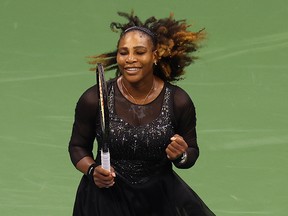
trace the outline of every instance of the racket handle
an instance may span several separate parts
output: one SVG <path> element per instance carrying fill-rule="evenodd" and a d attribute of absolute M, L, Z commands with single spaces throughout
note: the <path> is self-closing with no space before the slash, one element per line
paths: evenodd
<path fill-rule="evenodd" d="M 101 150 L 101 164 L 102 168 L 104 168 L 106 170 L 110 171 L 110 154 L 109 150 L 108 152 L 103 152 L 103 150 Z"/>

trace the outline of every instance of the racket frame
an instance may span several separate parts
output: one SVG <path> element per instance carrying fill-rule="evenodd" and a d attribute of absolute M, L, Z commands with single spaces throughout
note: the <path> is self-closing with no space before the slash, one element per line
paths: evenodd
<path fill-rule="evenodd" d="M 110 171 L 110 155 L 108 142 L 109 132 L 109 119 L 108 100 L 108 96 L 107 85 L 104 74 L 104 69 L 102 64 L 98 62 L 96 69 L 96 79 L 98 87 L 99 108 L 100 120 L 100 125 L 102 134 L 101 135 L 102 140 L 101 157 L 101 164 L 103 168 Z"/>

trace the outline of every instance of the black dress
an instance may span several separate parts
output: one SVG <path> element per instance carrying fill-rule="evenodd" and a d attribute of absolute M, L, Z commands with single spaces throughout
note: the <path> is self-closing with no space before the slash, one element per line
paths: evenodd
<path fill-rule="evenodd" d="M 143 105 L 136 105 L 127 100 L 118 89 L 116 79 L 109 82 L 109 92 L 110 144 L 111 166 L 115 168 L 116 175 L 115 184 L 109 188 L 99 188 L 84 175 L 80 183 L 77 193 L 73 212 L 73 216 L 201 216 L 215 216 L 198 196 L 173 170 L 173 163 L 166 157 L 165 149 L 170 142 L 170 138 L 177 133 L 184 137 L 189 146 L 188 150 L 189 160 L 182 165 L 175 161 L 174 165 L 179 168 L 190 168 L 197 159 L 199 152 L 196 139 L 196 125 L 195 108 L 189 96 L 179 87 L 166 83 L 159 96 L 149 104 Z M 98 144 L 98 153 L 101 148 L 101 134 L 98 122 L 97 106 L 98 102 L 97 96 L 97 88 L 94 86 L 87 90 L 81 97 L 77 104 L 72 134 L 69 145 L 70 157 L 75 166 L 84 156 L 92 156 L 93 142 L 96 136 Z M 96 154 L 95 162 L 100 164 L 100 154 Z"/>

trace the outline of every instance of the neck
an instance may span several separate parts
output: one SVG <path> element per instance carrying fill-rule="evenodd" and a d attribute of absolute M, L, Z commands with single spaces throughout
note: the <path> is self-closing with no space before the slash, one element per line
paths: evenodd
<path fill-rule="evenodd" d="M 125 95 L 125 96 L 128 100 L 132 101 L 136 104 L 142 105 L 146 103 L 150 95 L 153 93 L 155 85 L 155 79 L 153 76 L 153 80 L 152 82 L 151 89 L 150 87 L 146 94 L 143 93 L 143 91 L 136 87 L 128 89 L 125 84 L 123 80 L 123 78 L 121 78 L 121 81 L 122 91 Z M 135 92 L 138 92 L 141 93 L 136 96 Z"/>

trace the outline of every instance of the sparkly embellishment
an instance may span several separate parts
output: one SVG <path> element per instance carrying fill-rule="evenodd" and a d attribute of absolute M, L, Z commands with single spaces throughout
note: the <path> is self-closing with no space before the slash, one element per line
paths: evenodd
<path fill-rule="evenodd" d="M 172 111 L 170 105 L 172 99 L 171 96 L 171 89 L 166 86 L 164 90 L 164 97 L 162 107 L 159 116 L 151 122 L 149 123 L 138 126 L 133 126 L 126 122 L 115 114 L 114 105 L 114 86 L 112 85 L 109 94 L 108 101 L 108 105 L 110 121 L 110 146 L 111 164 L 119 176 L 132 184 L 137 184 L 150 180 L 148 178 L 168 166 L 171 166 L 171 162 L 167 158 L 165 150 L 170 141 L 170 138 L 175 134 L 170 114 Z M 144 110 L 146 105 L 141 106 Z M 135 106 L 135 104 L 131 104 L 131 106 Z"/>

